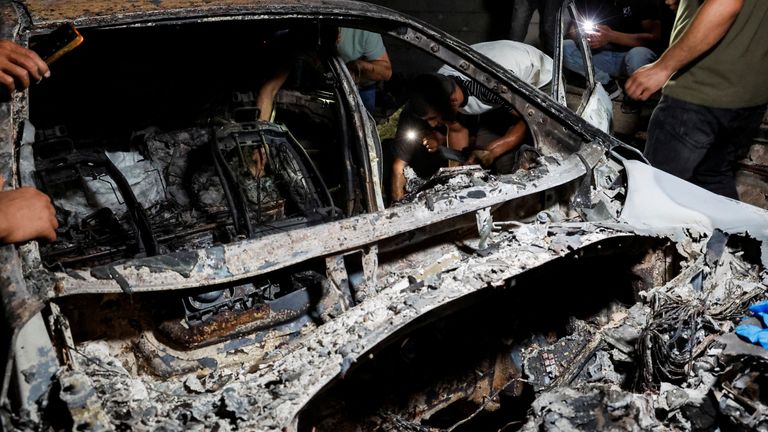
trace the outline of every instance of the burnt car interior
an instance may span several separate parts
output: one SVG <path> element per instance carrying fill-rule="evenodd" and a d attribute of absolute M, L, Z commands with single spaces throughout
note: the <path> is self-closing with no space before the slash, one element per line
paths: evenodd
<path fill-rule="evenodd" d="M 245 20 L 115 28 L 81 28 L 85 43 L 52 66 L 52 77 L 29 91 L 29 120 L 36 131 L 32 146 L 34 182 L 53 199 L 59 220 L 58 241 L 40 245 L 40 257 L 45 268 L 72 276 L 80 273 L 126 285 L 113 266 L 133 259 L 152 258 L 150 268 L 168 268 L 186 275 L 195 264 L 198 250 L 325 223 L 365 213 L 374 207 L 366 193 L 368 155 L 354 125 L 356 94 L 344 94 L 344 64 L 335 59 L 336 24 L 328 25 L 306 20 L 252 21 Z M 295 333 L 305 324 L 326 319 L 354 301 L 371 254 L 354 251 L 345 255 L 342 264 L 350 284 L 335 291 L 330 288 L 328 263 L 319 258 L 259 277 L 204 285 L 183 292 L 171 291 L 132 295 L 129 301 L 65 298 L 58 302 L 63 314 L 75 322 L 83 322 L 81 310 L 100 311 L 91 321 L 99 324 L 74 330 L 74 341 L 111 337 L 103 331 L 116 325 L 129 331 L 133 340 L 148 330 L 159 345 L 171 350 L 192 350 L 236 339 L 241 346 L 258 344 L 262 339 L 253 332 Z M 385 36 L 395 65 L 414 74 L 432 71 L 455 56 L 437 57 L 412 30 L 402 27 Z M 528 141 L 550 155 L 579 144 L 561 128 L 546 128 L 544 114 L 528 109 L 526 121 L 539 120 Z M 258 121 L 257 95 L 263 84 L 286 69 L 290 73 L 274 99 L 274 122 Z M 416 189 L 415 195 L 453 177 L 446 174 Z M 186 369 L 159 367 L 151 361 L 153 373 L 171 375 Z M 266 154 L 265 170 L 261 174 L 253 157 L 257 151 Z M 145 346 L 137 348 L 146 359 L 163 355 Z M 519 109 L 509 102 L 505 109 Z M 524 99 L 512 99 L 522 107 Z"/>
<path fill-rule="evenodd" d="M 52 197 L 60 219 L 59 240 L 41 248 L 42 261 L 51 269 L 83 268 L 123 259 L 193 249 L 297 228 L 354 215 L 366 207 L 359 194 L 359 177 L 354 167 L 360 164 L 350 145 L 351 133 L 342 126 L 350 112 L 337 92 L 337 77 L 324 53 L 317 23 L 283 23 L 272 25 L 236 22 L 154 26 L 137 29 L 82 29 L 86 43 L 54 64 L 52 78 L 30 91 L 30 120 L 37 130 L 34 145 L 35 182 Z M 285 66 L 291 74 L 275 100 L 276 123 L 257 121 L 256 96 L 261 85 Z M 268 161 L 264 175 L 257 175 L 252 155 L 256 151 L 266 151 Z"/>

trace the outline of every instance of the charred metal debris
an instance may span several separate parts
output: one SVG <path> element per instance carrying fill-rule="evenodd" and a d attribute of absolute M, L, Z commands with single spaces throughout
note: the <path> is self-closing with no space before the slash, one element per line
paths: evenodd
<path fill-rule="evenodd" d="M 643 194 L 660 175 L 607 150 L 612 141 L 545 96 L 526 87 L 510 91 L 489 68 L 479 70 L 457 54 L 478 63 L 480 57 L 445 35 L 410 21 L 390 34 L 453 63 L 500 92 L 528 116 L 540 153 L 530 168 L 499 177 L 477 167 L 448 168 L 427 180 L 408 175 L 408 194 L 402 203 L 383 209 L 378 144 L 372 125 L 349 100 L 357 91 L 340 60 L 313 61 L 302 65 L 305 82 L 282 89 L 275 102 L 292 127 L 255 121 L 254 95 L 228 89 L 200 97 L 213 105 L 187 107 L 183 98 L 154 106 L 145 99 L 160 90 L 150 88 L 133 111 L 144 126 L 158 111 L 168 124 L 118 135 L 123 119 L 83 102 L 88 116 L 55 102 L 90 85 L 63 85 L 37 107 L 42 126 L 36 132 L 30 121 L 11 122 L 10 104 L 0 104 L 0 157 L 5 175 L 23 185 L 36 184 L 52 197 L 61 218 L 58 242 L 0 248 L 0 281 L 13 359 L 3 371 L 0 423 L 6 430 L 122 430 L 387 431 L 768 430 L 767 352 L 737 338 L 732 332 L 750 304 L 766 299 L 767 215 L 745 205 L 717 218 L 701 209 L 673 207 L 686 197 Z M 207 15 L 212 26 L 226 13 L 288 13 L 293 18 L 333 15 L 349 21 L 354 14 L 397 23 L 395 13 L 356 2 L 294 2 L 262 10 L 254 1 L 234 0 L 215 5 L 203 0 L 161 2 L 190 9 L 157 12 L 158 19 Z M 119 6 L 101 2 L 82 23 L 116 26 L 100 36 L 105 47 L 136 37 L 152 46 L 180 36 L 193 49 L 211 40 L 208 26 L 180 34 L 149 20 L 136 25 L 148 32 L 127 35 L 133 14 L 154 11 L 156 1 Z M 72 10 L 29 1 L 31 18 L 61 20 Z M 178 86 L 183 96 L 212 71 L 190 68 L 189 82 Z M 661 225 L 655 215 L 682 216 L 696 223 Z M 215 50 L 237 59 L 242 46 L 216 43 Z M 250 69 L 233 67 L 226 73 L 253 85 Z M 271 160 L 262 176 L 254 154 L 262 153 Z M 100 79 L 79 69 L 72 82 Z M 161 46 L 151 60 L 161 65 L 168 57 Z M 103 126 L 105 136 L 84 134 Z M 241 40 L 236 26 L 227 40 Z M 26 99 L 13 105 L 21 114 Z"/>
<path fill-rule="evenodd" d="M 439 243 L 405 255 L 396 261 L 380 263 L 378 281 L 365 300 L 345 311 L 328 312 L 314 320 L 269 321 L 269 311 L 259 319 L 270 323 L 250 341 L 253 329 L 227 343 L 189 351 L 174 350 L 164 336 L 149 331 L 139 306 L 112 299 L 93 300 L 129 318 L 113 317 L 112 325 L 124 326 L 127 338 L 99 337 L 98 329 L 80 330 L 63 338 L 69 363 L 51 375 L 54 383 L 39 400 L 64 401 L 75 425 L 89 429 L 176 430 L 219 428 L 225 430 L 562 430 L 759 430 L 766 425 L 766 402 L 760 397 L 768 360 L 766 351 L 738 339 L 732 332 L 749 304 L 767 298 L 758 242 L 745 237 L 717 232 L 710 237 L 693 235 L 684 242 L 636 235 L 615 225 L 543 221 L 526 224 L 495 224 L 484 253 L 477 253 L 480 239 L 475 233 L 454 244 Z M 309 272 L 293 282 L 300 291 L 326 278 Z M 219 294 L 215 302 L 249 295 L 241 286 Z M 66 336 L 72 310 L 52 314 Z M 35 428 L 42 424 L 16 417 L 15 427 Z M 67 307 L 82 310 L 90 306 L 87 301 Z"/>

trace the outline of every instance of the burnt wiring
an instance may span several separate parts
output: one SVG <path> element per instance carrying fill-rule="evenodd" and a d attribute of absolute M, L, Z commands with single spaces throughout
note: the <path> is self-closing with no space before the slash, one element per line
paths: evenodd
<path fill-rule="evenodd" d="M 703 354 L 707 347 L 723 330 L 715 324 L 719 320 L 731 320 L 742 316 L 747 306 L 765 296 L 765 289 L 758 285 L 753 289 L 728 300 L 725 304 L 712 308 L 712 300 L 708 295 L 701 298 L 687 299 L 663 293 L 656 293 L 653 298 L 653 313 L 637 344 L 637 351 L 640 359 L 638 373 L 643 388 L 651 389 L 661 382 L 681 382 L 685 380 L 694 360 Z"/>
<path fill-rule="evenodd" d="M 701 305 L 666 295 L 655 298 L 654 312 L 647 327 L 643 331 L 638 343 L 637 349 L 641 359 L 639 371 L 643 384 L 647 388 L 654 388 L 655 384 L 663 381 L 680 382 L 686 378 L 686 368 L 692 360 L 692 348 L 699 329 L 698 320 L 702 313 Z"/>

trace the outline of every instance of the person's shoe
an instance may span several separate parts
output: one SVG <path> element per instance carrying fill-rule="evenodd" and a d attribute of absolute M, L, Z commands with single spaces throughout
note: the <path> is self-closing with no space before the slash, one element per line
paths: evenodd
<path fill-rule="evenodd" d="M 621 87 L 616 80 L 612 80 L 603 85 L 604 88 L 609 95 L 611 100 L 616 100 L 623 92 Z"/>

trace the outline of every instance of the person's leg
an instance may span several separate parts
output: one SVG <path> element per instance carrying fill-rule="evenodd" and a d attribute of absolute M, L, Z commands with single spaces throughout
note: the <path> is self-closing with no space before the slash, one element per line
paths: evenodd
<path fill-rule="evenodd" d="M 765 112 L 765 106 L 732 110 L 719 109 L 714 111 L 723 125 L 718 134 L 715 142 L 703 159 L 695 169 L 691 181 L 696 184 L 712 192 L 734 199 L 738 199 L 735 181 L 735 162 L 744 149 L 748 148 L 758 131 Z"/>
<path fill-rule="evenodd" d="M 535 0 L 514 0 L 512 15 L 511 36 L 512 41 L 524 42 L 527 35 L 529 25 L 534 11 L 536 7 Z"/>
<path fill-rule="evenodd" d="M 539 0 L 538 7 L 540 18 L 540 24 L 539 28 L 541 45 L 544 52 L 550 56 L 553 56 L 554 50 L 554 43 L 556 35 L 556 31 L 557 15 L 559 12 L 563 2 L 560 0 Z"/>
<path fill-rule="evenodd" d="M 605 49 L 594 51 L 592 51 L 592 60 L 595 71 L 595 79 L 605 85 L 614 79 L 620 76 L 623 68 L 624 53 Z"/>
<path fill-rule="evenodd" d="M 484 5 L 489 18 L 487 32 L 487 40 L 505 40 L 510 38 L 513 9 L 513 3 L 508 1 L 485 1 Z"/>
<path fill-rule="evenodd" d="M 645 47 L 634 47 L 627 52 L 624 57 L 623 71 L 623 75 L 629 77 L 638 69 L 643 66 L 654 62 L 659 57 L 656 53 L 650 49 Z"/>
<path fill-rule="evenodd" d="M 376 92 L 377 89 L 375 84 L 372 84 L 365 87 L 359 88 L 358 91 L 364 105 L 369 113 L 373 114 L 375 108 L 375 104 Z"/>
<path fill-rule="evenodd" d="M 719 128 L 719 121 L 709 108 L 686 102 L 664 95 L 652 114 L 648 128 L 648 138 L 645 149 L 644 154 L 652 166 L 683 179 L 690 181 L 696 168 L 705 156 L 714 142 Z"/>
<path fill-rule="evenodd" d="M 608 84 L 611 80 L 610 72 L 617 69 L 615 57 L 614 53 L 610 51 L 600 51 L 592 53 L 592 60 L 595 71 L 595 79 L 604 85 Z M 581 75 L 586 77 L 586 70 L 583 58 L 583 54 L 576 43 L 569 39 L 564 41 L 563 48 L 563 63 L 566 68 Z"/>

